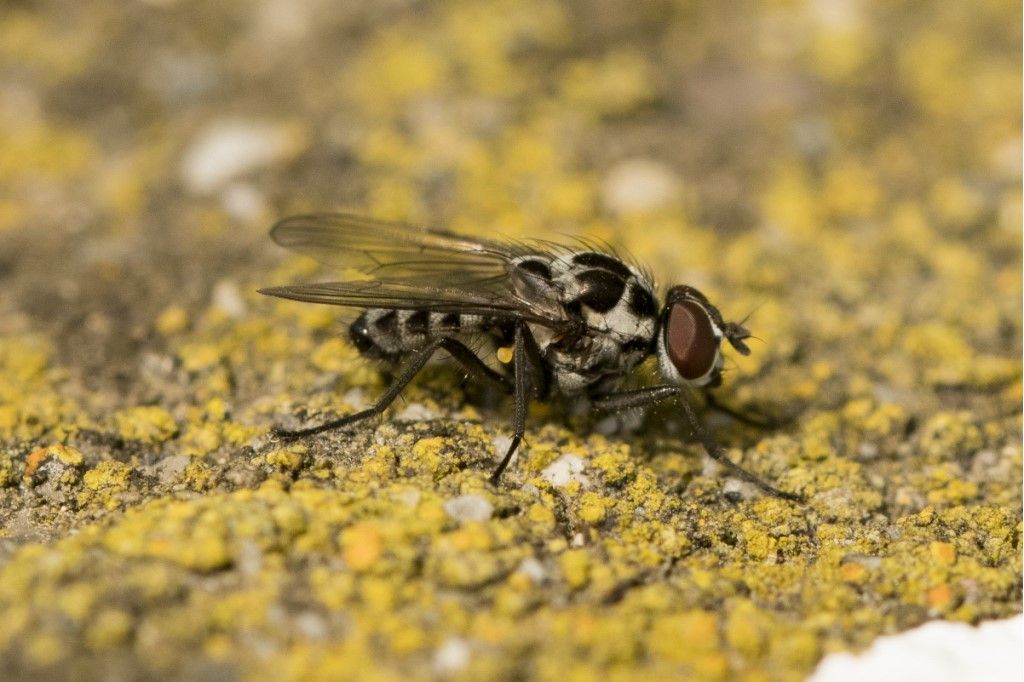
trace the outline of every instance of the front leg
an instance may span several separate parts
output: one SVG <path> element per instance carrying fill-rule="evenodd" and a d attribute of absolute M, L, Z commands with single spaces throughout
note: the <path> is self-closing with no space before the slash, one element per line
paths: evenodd
<path fill-rule="evenodd" d="M 708 391 L 705 394 L 706 405 L 710 408 L 723 413 L 744 424 L 757 428 L 771 430 L 780 428 L 793 421 L 793 419 L 777 419 L 761 414 L 755 416 L 748 413 L 742 412 L 737 409 L 723 403 L 718 400 L 714 393 Z"/>
<path fill-rule="evenodd" d="M 711 458 L 725 466 L 738 476 L 752 483 L 767 493 L 780 498 L 795 501 L 803 501 L 802 496 L 780 490 L 764 481 L 759 477 L 736 464 L 727 457 L 724 451 L 705 430 L 689 402 L 682 394 L 682 387 L 665 384 L 610 394 L 594 401 L 593 405 L 599 409 L 621 410 L 647 406 L 678 397 L 693 432 Z"/>
<path fill-rule="evenodd" d="M 598 409 L 605 410 L 622 410 L 643 407 L 655 404 L 680 394 L 680 387 L 673 385 L 664 384 L 655 386 L 613 393 L 592 400 L 592 405 Z"/>

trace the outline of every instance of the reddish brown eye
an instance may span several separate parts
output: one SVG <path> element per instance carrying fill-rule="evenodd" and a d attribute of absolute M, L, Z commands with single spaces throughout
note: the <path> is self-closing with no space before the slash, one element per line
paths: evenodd
<path fill-rule="evenodd" d="M 665 346 L 669 357 L 682 378 L 688 380 L 694 380 L 706 375 L 712 368 L 717 356 L 718 342 L 714 334 L 708 313 L 697 303 L 690 301 L 683 301 L 671 306 L 665 328 Z"/>

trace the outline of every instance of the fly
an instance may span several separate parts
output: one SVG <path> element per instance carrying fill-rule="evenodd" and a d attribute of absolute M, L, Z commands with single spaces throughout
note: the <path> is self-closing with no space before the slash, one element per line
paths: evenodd
<path fill-rule="evenodd" d="M 523 438 L 528 400 L 583 396 L 598 410 L 625 410 L 675 400 L 709 456 L 769 494 L 797 501 L 800 496 L 779 490 L 731 461 L 706 431 L 686 397 L 686 391 L 713 388 L 721 384 L 723 364 L 722 341 L 745 356 L 750 332 L 741 324 L 727 321 L 699 290 L 685 285 L 671 287 L 660 305 L 650 275 L 611 253 L 539 243 L 518 243 L 472 237 L 347 214 L 317 214 L 284 218 L 270 230 L 275 243 L 330 265 L 355 268 L 367 274 L 369 279 L 264 288 L 261 293 L 288 299 L 363 309 L 349 328 L 349 338 L 363 356 L 405 365 L 395 381 L 372 407 L 307 429 L 274 431 L 283 438 L 298 438 L 340 428 L 383 413 L 438 351 L 444 351 L 476 378 L 513 395 L 512 441 L 490 479 L 496 485 Z M 621 386 L 641 362 L 656 354 L 663 384 L 625 390 Z M 493 367 L 466 343 L 472 339 L 492 344 L 498 363 Z"/>

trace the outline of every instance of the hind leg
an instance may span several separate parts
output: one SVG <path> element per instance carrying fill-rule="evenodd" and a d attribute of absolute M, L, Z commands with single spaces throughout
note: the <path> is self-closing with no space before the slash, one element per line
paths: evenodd
<path fill-rule="evenodd" d="M 497 384 L 507 393 L 511 393 L 513 388 L 507 377 L 491 369 L 464 344 L 460 341 L 451 337 L 444 337 L 431 342 L 417 352 L 395 381 L 372 407 L 310 428 L 294 430 L 273 428 L 274 435 L 290 439 L 308 436 L 343 427 L 384 412 L 423 368 L 438 349 L 444 350 L 468 371 L 477 378 Z"/>

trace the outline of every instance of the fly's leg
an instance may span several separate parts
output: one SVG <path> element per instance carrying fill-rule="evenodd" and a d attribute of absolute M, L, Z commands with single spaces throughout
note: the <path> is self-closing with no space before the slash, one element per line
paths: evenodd
<path fill-rule="evenodd" d="M 622 410 L 643 407 L 655 404 L 680 394 L 680 387 L 666 384 L 619 392 L 611 393 L 591 401 L 594 407 L 601 410 Z"/>
<path fill-rule="evenodd" d="M 480 380 L 496 385 L 506 394 L 513 394 L 513 385 L 505 375 L 496 371 L 489 366 L 473 351 L 463 343 L 452 337 L 445 337 L 439 340 L 441 347 L 471 375 Z"/>
<path fill-rule="evenodd" d="M 544 400 L 549 396 L 551 388 L 551 370 L 543 361 L 541 352 L 537 343 L 528 327 L 523 326 L 523 341 L 525 353 L 525 360 L 530 371 L 529 380 L 533 395 L 539 399 Z"/>
<path fill-rule="evenodd" d="M 685 398 L 680 401 L 694 434 L 702 444 L 708 455 L 716 461 L 724 465 L 734 473 L 772 495 L 783 499 L 800 502 L 804 501 L 803 497 L 797 494 L 783 491 L 769 484 L 756 475 L 744 469 L 730 460 L 726 455 L 724 451 L 705 430 L 689 402 Z"/>
<path fill-rule="evenodd" d="M 705 430 L 689 402 L 683 395 L 680 387 L 667 384 L 610 394 L 594 401 L 593 405 L 599 409 L 617 410 L 641 407 L 654 404 L 677 396 L 693 432 L 709 456 L 723 465 L 736 475 L 755 485 L 765 492 L 780 498 L 795 501 L 804 501 L 801 496 L 778 489 L 764 481 L 759 477 L 736 464 L 727 457 L 724 451 Z"/>
<path fill-rule="evenodd" d="M 512 386 L 507 378 L 489 367 L 464 344 L 456 339 L 448 336 L 432 341 L 416 353 L 397 379 L 372 407 L 325 423 L 317 426 L 298 430 L 273 429 L 274 434 L 280 437 L 290 439 L 308 436 L 343 427 L 384 412 L 423 368 L 437 350 L 443 349 L 473 375 L 480 379 L 498 384 L 506 393 L 512 393 Z"/>
<path fill-rule="evenodd" d="M 525 420 L 528 403 L 530 396 L 530 370 L 528 343 L 532 338 L 528 339 L 529 332 L 525 325 L 520 323 L 516 326 L 513 358 L 514 368 L 514 387 L 513 392 L 514 400 L 513 437 L 508 450 L 490 478 L 491 484 L 496 486 L 523 438 L 525 431 Z"/>
<path fill-rule="evenodd" d="M 758 428 L 769 430 L 779 428 L 787 424 L 790 420 L 784 420 L 776 419 L 759 414 L 755 416 L 742 412 L 719 401 L 713 393 L 709 392 L 705 394 L 706 403 L 708 407 L 723 413 L 742 423 Z"/>

